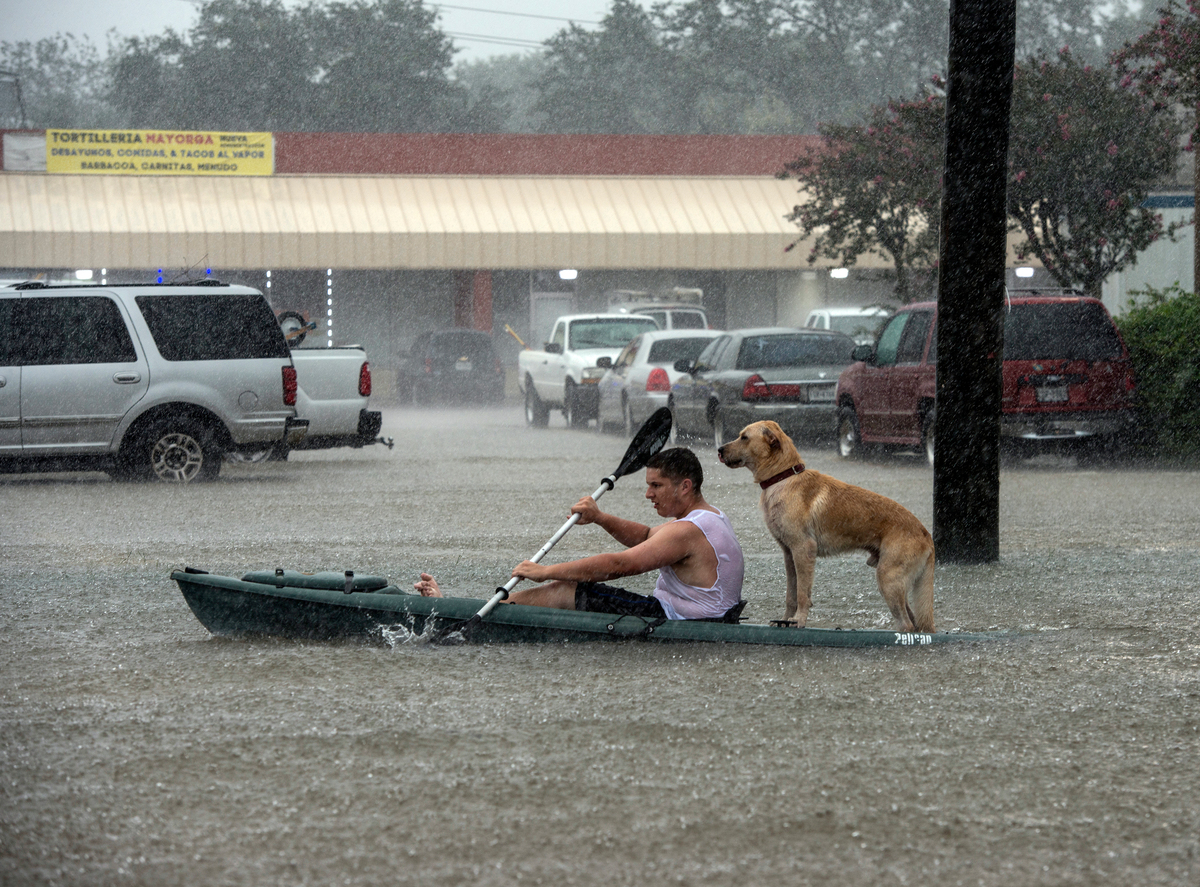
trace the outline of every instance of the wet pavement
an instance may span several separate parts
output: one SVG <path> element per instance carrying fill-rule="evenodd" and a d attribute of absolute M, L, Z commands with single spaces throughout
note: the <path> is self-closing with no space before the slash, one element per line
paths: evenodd
<path fill-rule="evenodd" d="M 101 474 L 0 476 L 0 884 L 798 884 L 1200 884 L 1200 607 L 1198 599 L 1200 472 L 1141 469 L 1097 471 L 1050 459 L 1003 469 L 1001 561 L 984 567 L 938 566 L 938 630 L 1020 629 L 1016 639 L 915 649 L 837 650 L 616 643 L 487 647 L 380 646 L 212 639 L 194 618 L 167 574 L 184 564 L 230 574 L 278 566 L 380 573 L 402 583 L 429 569 L 454 593 L 485 596 L 560 526 L 570 505 L 616 467 L 627 442 L 591 431 L 525 428 L 518 408 L 385 410 L 385 430 L 397 447 L 296 454 L 286 463 L 225 466 L 217 483 L 187 488 L 113 483 Z M 710 445 L 698 443 L 709 500 L 729 513 L 747 554 L 747 618 L 760 623 L 782 615 L 783 564 L 759 517 L 750 474 L 718 466 Z M 885 627 L 890 623 L 863 555 L 819 562 L 810 626 Z M 896 498 L 929 524 L 933 473 L 912 456 L 844 464 L 827 449 L 801 448 L 809 466 Z M 653 522 L 639 477 L 625 478 L 601 501 L 604 509 Z M 566 559 L 608 549 L 603 531 L 579 526 L 548 557 Z"/>

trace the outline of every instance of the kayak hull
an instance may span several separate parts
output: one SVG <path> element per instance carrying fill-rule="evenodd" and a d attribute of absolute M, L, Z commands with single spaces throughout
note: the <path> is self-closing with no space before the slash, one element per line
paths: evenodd
<path fill-rule="evenodd" d="M 485 643 L 552 643 L 635 639 L 659 641 L 731 643 L 761 645 L 852 647 L 915 647 L 1001 637 L 1002 633 L 909 633 L 883 630 L 801 629 L 760 624 L 654 620 L 646 618 L 512 605 L 496 606 L 484 621 L 474 624 L 465 638 L 452 630 L 478 612 L 486 601 L 458 597 L 428 598 L 402 590 L 372 576 L 360 581 L 347 593 L 342 573 L 305 574 L 294 571 L 252 573 L 240 579 L 188 569 L 171 574 L 196 617 L 213 634 L 220 637 L 267 636 L 314 640 L 352 639 L 380 643 L 442 635 L 443 639 Z"/>

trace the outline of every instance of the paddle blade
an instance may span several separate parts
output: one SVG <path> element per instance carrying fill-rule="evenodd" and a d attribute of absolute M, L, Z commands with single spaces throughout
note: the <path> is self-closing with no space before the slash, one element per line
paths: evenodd
<path fill-rule="evenodd" d="M 644 467 L 649 458 L 661 450 L 669 438 L 672 425 L 672 416 L 668 407 L 662 407 L 649 416 L 634 436 L 620 464 L 614 473 L 613 478 L 623 477 Z"/>

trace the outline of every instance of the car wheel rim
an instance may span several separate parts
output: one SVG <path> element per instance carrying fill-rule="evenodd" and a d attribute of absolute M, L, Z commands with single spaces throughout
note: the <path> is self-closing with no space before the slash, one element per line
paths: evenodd
<path fill-rule="evenodd" d="M 196 478 L 202 469 L 204 461 L 203 449 L 195 438 L 183 433 L 172 433 L 162 437 L 155 443 L 151 455 L 151 462 L 154 473 L 159 479 L 169 482 L 186 483 Z"/>
<path fill-rule="evenodd" d="M 839 452 L 842 457 L 850 457 L 854 452 L 857 445 L 857 436 L 854 429 L 853 424 L 849 419 L 843 419 L 840 430 L 839 437 Z"/>

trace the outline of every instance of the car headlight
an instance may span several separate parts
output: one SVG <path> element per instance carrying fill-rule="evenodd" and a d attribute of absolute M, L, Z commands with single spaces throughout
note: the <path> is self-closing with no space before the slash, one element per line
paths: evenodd
<path fill-rule="evenodd" d="M 599 367 L 590 367 L 583 370 L 581 379 L 585 383 L 597 383 L 605 374 L 607 369 Z"/>

